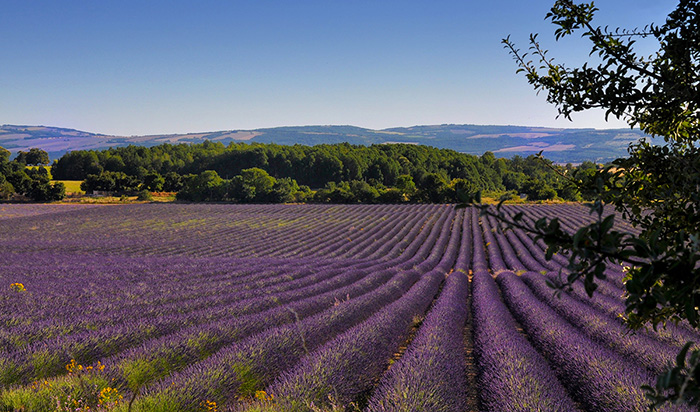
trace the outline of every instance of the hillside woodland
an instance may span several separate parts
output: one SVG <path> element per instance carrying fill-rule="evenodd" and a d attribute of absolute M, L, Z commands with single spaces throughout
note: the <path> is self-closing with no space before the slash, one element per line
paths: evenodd
<path fill-rule="evenodd" d="M 133 194 L 139 191 L 158 191 L 177 192 L 178 200 L 193 201 L 220 201 L 244 203 L 317 202 L 346 203 L 410 202 L 433 203 L 452 203 L 467 195 L 511 192 L 531 200 L 546 200 L 551 199 L 580 200 L 580 195 L 569 181 L 572 176 L 594 170 L 596 165 L 587 162 L 578 167 L 554 165 L 551 161 L 540 159 L 536 156 L 506 158 L 497 158 L 490 151 L 479 157 L 446 149 L 404 144 L 361 146 L 344 143 L 318 146 L 232 143 L 228 145 L 207 141 L 200 144 L 164 144 L 152 147 L 131 146 L 97 150 L 72 151 L 54 161 L 52 167 L 53 178 L 59 180 L 82 180 L 82 190 L 89 192 L 99 191 L 117 194 Z"/>

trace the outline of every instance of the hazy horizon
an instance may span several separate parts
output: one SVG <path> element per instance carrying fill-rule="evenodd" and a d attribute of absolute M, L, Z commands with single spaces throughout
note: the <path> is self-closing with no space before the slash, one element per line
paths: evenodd
<path fill-rule="evenodd" d="M 112 3 L 42 1 L 8 1 L 0 15 L 0 36 L 8 40 L 0 46 L 5 61 L 0 68 L 0 123 L 60 127 L 116 136 L 192 133 L 221 130 L 249 130 L 287 126 L 318 125 L 349 125 L 376 130 L 417 125 L 462 124 L 568 128 L 626 128 L 624 121 L 605 122 L 601 111 L 573 115 L 573 122 L 556 118 L 556 110 L 533 91 L 499 41 L 508 35 L 525 51 L 529 33 L 540 33 L 540 39 L 556 60 L 573 66 L 588 59 L 588 50 L 578 38 L 554 43 L 553 26 L 543 19 L 554 0 L 497 0 L 487 3 L 442 0 L 426 3 L 418 1 L 346 2 L 299 1 L 215 2 L 156 1 L 146 3 L 131 1 Z M 676 2 L 647 0 L 598 0 L 598 25 L 633 27 L 662 21 Z"/>
<path fill-rule="evenodd" d="M 19 127 L 39 127 L 65 129 L 105 136 L 126 137 L 173 135 L 205 134 L 218 132 L 251 131 L 281 128 L 336 127 L 356 127 L 372 131 L 376 131 L 380 132 L 384 130 L 395 129 L 407 129 L 417 127 L 458 126 L 499 127 L 514 127 L 552 129 L 581 129 L 610 130 L 629 129 L 629 126 L 623 123 L 619 125 L 614 125 L 610 122 L 610 127 L 589 127 L 581 126 L 577 127 L 571 126 L 550 126 L 511 124 L 487 124 L 465 123 L 420 124 L 392 126 L 379 129 L 368 128 L 350 124 L 294 124 L 249 129 L 233 128 L 189 131 L 185 132 L 152 133 L 144 134 L 133 134 L 129 135 L 105 133 L 99 131 L 82 129 L 66 126 L 58 126 L 47 124 L 20 124 L 2 123 L 0 127 L 6 126 Z"/>

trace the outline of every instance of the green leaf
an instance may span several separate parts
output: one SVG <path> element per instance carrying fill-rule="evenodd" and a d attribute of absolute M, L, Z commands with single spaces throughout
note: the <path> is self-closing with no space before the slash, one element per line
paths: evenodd
<path fill-rule="evenodd" d="M 601 226 L 600 224 L 601 229 L 600 229 L 602 233 L 606 233 L 613 227 L 615 215 L 611 214 L 602 221 Z"/>
<path fill-rule="evenodd" d="M 693 341 L 689 341 L 684 345 L 682 349 L 679 353 L 676 358 L 676 364 L 681 368 L 685 368 L 687 354 L 690 349 L 694 344 L 694 342 Z"/>

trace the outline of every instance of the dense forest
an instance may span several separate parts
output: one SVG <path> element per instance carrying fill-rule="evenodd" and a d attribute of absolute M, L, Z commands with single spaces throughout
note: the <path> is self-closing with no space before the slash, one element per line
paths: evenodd
<path fill-rule="evenodd" d="M 530 157 L 497 158 L 490 151 L 479 157 L 450 150 L 409 144 L 353 145 L 345 143 L 317 146 L 232 143 L 228 145 L 207 141 L 200 144 L 166 144 L 150 147 L 133 146 L 96 150 L 72 151 L 53 162 L 52 169 L 53 178 L 59 180 L 83 180 L 82 190 L 132 194 L 140 190 L 177 192 L 177 199 L 195 201 L 271 202 L 331 202 L 335 203 L 374 202 L 427 202 L 438 203 L 458 201 L 461 196 L 478 192 L 501 193 L 510 191 L 518 195 L 526 195 L 529 200 L 563 199 L 578 200 L 580 196 L 569 182 L 569 177 L 595 167 L 591 162 L 578 167 L 553 165 L 551 161 Z"/>
<path fill-rule="evenodd" d="M 318 146 L 232 143 L 228 145 L 207 141 L 200 144 L 167 144 L 151 147 L 133 146 L 96 150 L 70 151 L 52 163 L 51 172 L 54 180 L 80 180 L 85 192 L 106 192 L 117 195 L 130 195 L 164 191 L 177 193 L 178 200 L 193 201 L 223 201 L 244 203 L 317 202 L 345 203 L 408 202 L 450 203 L 480 193 L 502 194 L 508 192 L 535 200 L 563 199 L 580 201 L 581 197 L 570 180 L 595 169 L 595 164 L 587 162 L 578 167 L 554 165 L 551 161 L 533 156 L 525 157 L 497 158 L 489 151 L 481 157 L 433 147 L 404 144 L 388 144 L 365 146 L 344 143 Z M 47 153 L 39 149 L 20 152 L 10 161 L 10 151 L 0 148 L 0 201 L 18 196 L 37 201 L 61 200 L 66 193 L 62 183 L 52 183 L 48 170 L 41 166 L 50 163 Z"/>

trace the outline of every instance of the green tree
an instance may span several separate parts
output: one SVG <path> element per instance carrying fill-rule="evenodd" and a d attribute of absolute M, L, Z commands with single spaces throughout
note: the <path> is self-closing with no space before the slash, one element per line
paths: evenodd
<path fill-rule="evenodd" d="M 373 203 L 379 198 L 380 194 L 378 190 L 374 187 L 368 183 L 364 181 L 353 180 L 349 182 L 349 187 L 353 202 L 368 203 Z"/>
<path fill-rule="evenodd" d="M 322 186 L 329 181 L 340 181 L 343 173 L 343 164 L 329 149 L 325 144 L 320 146 L 314 146 L 315 152 L 310 153 L 309 159 L 306 163 L 307 167 L 308 183 L 314 187 L 318 187 Z"/>
<path fill-rule="evenodd" d="M 62 200 L 65 196 L 65 186 L 61 181 L 54 184 L 51 184 L 47 181 L 33 180 L 29 195 L 32 200 L 43 202 L 46 201 L 57 201 Z"/>
<path fill-rule="evenodd" d="M 627 292 L 626 321 L 632 329 L 686 320 L 695 328 L 700 327 L 700 210 L 700 148 L 698 144 L 700 124 L 700 4 L 698 0 L 681 0 L 662 25 L 650 25 L 641 30 L 608 29 L 592 24 L 597 9 L 593 3 L 575 3 L 571 0 L 557 0 L 546 17 L 556 26 L 555 39 L 579 33 L 591 43 L 591 54 L 599 57 L 600 63 L 571 68 L 555 62 L 533 34 L 530 38 L 530 52 L 522 53 L 508 38 L 503 41 L 533 88 L 547 93 L 547 101 L 555 105 L 560 115 L 569 118 L 572 113 L 595 108 L 603 108 L 607 116 L 617 117 L 655 137 L 661 137 L 666 144 L 654 145 L 648 140 L 630 145 L 629 157 L 616 160 L 610 167 L 592 171 L 588 169 L 573 179 L 586 196 L 593 198 L 592 208 L 597 214 L 598 220 L 570 235 L 561 230 L 556 219 L 528 223 L 518 218 L 510 220 L 510 224 L 526 228 L 538 234 L 548 245 L 548 255 L 565 248 L 571 252 L 569 266 L 572 275 L 555 287 L 565 288 L 582 279 L 590 295 L 596 288 L 596 280 L 605 278 L 604 270 L 609 263 L 621 263 L 631 267 L 625 284 Z M 700 402 L 700 352 L 694 351 L 688 357 L 689 344 L 678 356 L 677 365 L 661 376 L 654 387 L 647 387 L 648 395 L 657 406 L 669 401 L 683 401 L 697 406 Z M 614 216 L 605 217 L 603 211 L 604 204 L 610 204 L 642 231 L 639 235 L 619 232 L 613 228 Z M 634 50 L 639 39 L 656 42 L 659 51 L 648 57 L 641 56 Z"/>
<path fill-rule="evenodd" d="M 524 173 L 520 172 L 516 172 L 509 170 L 503 174 L 503 184 L 506 190 L 512 190 L 521 193 L 525 183 L 528 178 Z"/>
<path fill-rule="evenodd" d="M 296 195 L 300 188 L 296 181 L 288 177 L 277 179 L 276 180 L 273 185 L 271 192 L 269 196 L 269 200 L 274 203 L 287 203 L 296 201 L 297 199 Z"/>
<path fill-rule="evenodd" d="M 177 193 L 177 198 L 181 200 L 200 201 L 213 201 L 222 200 L 224 196 L 225 181 L 220 177 L 216 171 L 208 170 L 196 175 L 185 176 L 184 183 L 182 190 Z"/>
<path fill-rule="evenodd" d="M 8 162 L 11 155 L 11 152 L 8 150 L 0 146 L 0 164 L 6 163 Z"/>
<path fill-rule="evenodd" d="M 15 193 L 19 194 L 35 201 L 54 201 L 63 199 L 65 195 L 65 186 L 61 183 L 51 184 L 48 172 L 46 168 L 42 167 L 27 169 L 25 165 L 16 161 L 8 163 L 5 175 L 0 174 L 0 199 L 7 200 Z"/>
<path fill-rule="evenodd" d="M 176 192 L 180 190 L 183 186 L 182 177 L 175 172 L 171 171 L 164 176 L 164 180 L 162 190 L 170 192 Z"/>
<path fill-rule="evenodd" d="M 444 203 L 449 194 L 449 188 L 447 180 L 443 173 L 430 173 L 426 175 L 421 183 L 418 195 L 425 201 L 431 203 Z"/>
<path fill-rule="evenodd" d="M 100 162 L 96 153 L 92 151 L 75 151 L 67 153 L 59 159 L 55 161 L 52 166 L 52 174 L 55 180 L 85 180 L 89 174 L 99 175 L 104 169 Z"/>
<path fill-rule="evenodd" d="M 113 155 L 109 152 L 99 161 L 103 166 L 105 170 L 114 171 L 118 171 L 122 172 L 125 170 L 126 166 L 121 156 L 119 155 Z"/>
<path fill-rule="evenodd" d="M 411 175 L 405 174 L 403 175 L 399 175 L 396 182 L 395 186 L 398 191 L 403 195 L 410 198 L 416 193 L 417 189 L 413 179 Z"/>
<path fill-rule="evenodd" d="M 86 179 L 80 184 L 80 188 L 87 193 L 97 191 L 114 191 L 115 185 L 114 179 L 110 175 L 106 175 L 103 173 L 99 175 L 95 174 L 88 175 Z"/>
<path fill-rule="evenodd" d="M 0 174 L 0 200 L 8 200 L 15 192 L 14 188 L 11 183 L 7 181 L 4 175 Z"/>
<path fill-rule="evenodd" d="M 21 168 L 15 168 L 11 172 L 6 175 L 7 180 L 13 187 L 16 192 L 22 194 L 28 193 L 31 188 L 32 183 L 32 179 L 26 173 L 25 169 Z"/>
<path fill-rule="evenodd" d="M 14 158 L 14 162 L 15 162 L 25 165 L 27 164 L 27 152 L 22 151 L 18 151 L 16 157 Z"/>
<path fill-rule="evenodd" d="M 277 180 L 269 175 L 265 170 L 258 168 L 251 168 L 242 170 L 240 175 L 236 176 L 231 180 L 227 195 L 232 199 L 239 202 L 265 202 L 273 200 L 273 189 Z M 283 192 L 286 190 L 282 186 L 278 186 L 279 191 L 277 194 L 284 197 Z"/>
<path fill-rule="evenodd" d="M 487 151 L 482 155 L 480 159 L 483 164 L 487 166 L 491 166 L 495 163 L 496 159 L 494 154 L 490 151 Z"/>
<path fill-rule="evenodd" d="M 275 179 L 264 170 L 260 168 L 249 168 L 241 171 L 241 176 L 243 180 L 244 184 L 254 187 L 256 191 L 256 196 L 260 201 L 271 191 L 275 183 Z"/>
<path fill-rule="evenodd" d="M 299 189 L 295 192 L 294 197 L 294 201 L 297 202 L 305 202 L 313 200 L 313 193 L 309 187 L 305 185 L 299 185 Z"/>
<path fill-rule="evenodd" d="M 390 188 L 380 194 L 378 201 L 384 203 L 403 203 L 408 201 L 408 197 L 400 190 L 396 188 Z"/>
<path fill-rule="evenodd" d="M 556 190 L 540 179 L 527 178 L 524 183 L 521 191 L 526 195 L 528 200 L 536 201 L 545 200 L 549 200 L 554 199 L 557 195 Z"/>
<path fill-rule="evenodd" d="M 48 165 L 50 160 L 47 152 L 38 148 L 30 148 L 29 152 L 26 155 L 26 165 Z"/>
<path fill-rule="evenodd" d="M 470 181 L 463 178 L 453 179 L 450 183 L 451 195 L 452 201 L 457 202 L 461 202 L 467 199 L 471 198 L 478 197 L 480 192 L 476 185 L 475 185 Z"/>
<path fill-rule="evenodd" d="M 155 172 L 148 172 L 143 178 L 143 188 L 149 191 L 153 192 L 157 192 L 162 191 L 165 183 L 165 179 L 159 173 Z"/>
<path fill-rule="evenodd" d="M 137 191 L 140 183 L 138 179 L 121 172 L 104 171 L 98 174 L 90 174 L 81 184 L 81 190 L 88 192 L 98 191 L 113 192 L 117 194 L 122 194 L 131 193 Z"/>

